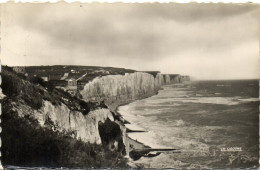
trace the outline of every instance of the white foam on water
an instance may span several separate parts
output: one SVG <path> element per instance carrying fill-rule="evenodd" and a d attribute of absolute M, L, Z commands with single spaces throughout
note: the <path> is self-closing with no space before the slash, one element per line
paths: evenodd
<path fill-rule="evenodd" d="M 185 125 L 185 122 L 184 121 L 180 119 L 181 120 L 176 120 L 176 126 L 181 126 Z"/>
<path fill-rule="evenodd" d="M 160 155 L 153 158 L 152 159 L 150 158 L 143 157 L 136 161 L 135 160 L 135 164 L 142 164 L 146 166 L 144 167 L 150 167 L 158 169 L 173 168 L 187 167 L 188 165 L 188 164 L 178 160 L 171 158 L 168 154 L 162 153 Z"/>
<path fill-rule="evenodd" d="M 152 105 L 150 106 L 165 106 L 165 103 L 168 102 L 172 105 L 170 106 L 178 106 L 182 105 L 179 103 L 194 103 L 211 104 L 215 104 L 232 105 L 236 105 L 241 104 L 241 101 L 258 101 L 258 100 L 254 98 L 252 99 L 239 99 L 242 98 L 238 96 L 236 97 L 203 97 L 199 96 L 193 97 L 187 97 L 187 95 L 183 96 L 173 97 L 155 99 L 154 100 L 150 99 L 146 99 L 148 100 L 144 103 L 146 106 Z"/>
<path fill-rule="evenodd" d="M 145 158 L 143 157 L 135 163 L 141 163 L 148 167 L 160 168 L 169 165 L 175 164 L 175 167 L 183 167 L 191 166 L 191 164 L 187 165 L 186 163 L 179 161 L 177 157 L 186 157 L 190 155 L 201 156 L 206 156 L 209 152 L 209 145 L 206 144 L 211 140 L 212 131 L 230 127 L 212 126 L 208 126 L 200 127 L 192 125 L 179 118 L 172 119 L 166 115 L 174 111 L 175 107 L 188 103 L 214 104 L 231 105 L 236 105 L 247 102 L 256 101 L 260 100 L 256 98 L 245 99 L 239 96 L 233 97 L 211 97 L 195 96 L 189 97 L 190 92 L 183 88 L 178 88 L 166 87 L 155 96 L 131 103 L 127 105 L 119 107 L 118 111 L 125 119 L 132 124 L 125 124 L 129 129 L 136 130 L 143 130 L 149 132 L 135 133 L 128 133 L 129 137 L 153 148 L 173 148 L 180 149 L 182 153 L 180 153 L 175 159 L 175 154 L 171 153 L 163 153 L 153 158 Z M 204 111 L 197 111 L 189 114 L 199 114 L 203 115 Z M 163 118 L 158 119 L 162 113 L 166 113 Z"/>
<path fill-rule="evenodd" d="M 191 97 L 189 98 L 172 98 L 173 101 L 177 101 L 185 103 L 197 103 L 212 104 L 216 104 L 231 105 L 235 105 L 240 104 L 240 101 L 236 100 L 238 99 L 234 97 Z"/>
<path fill-rule="evenodd" d="M 230 87 L 232 85 L 227 85 L 219 84 L 215 86 L 222 87 Z"/>
<path fill-rule="evenodd" d="M 238 99 L 239 101 L 248 102 L 259 102 L 260 100 L 259 98 L 247 98 L 245 99 Z"/>
<path fill-rule="evenodd" d="M 176 104 L 176 106 L 181 105 L 178 103 L 194 103 L 211 104 L 215 104 L 232 105 L 236 105 L 241 104 L 242 101 L 246 102 L 253 101 L 258 101 L 257 98 L 247 99 L 241 99 L 243 98 L 239 96 L 233 97 L 222 97 L 218 96 L 208 97 L 203 97 L 203 95 L 197 94 L 195 95 L 197 96 L 189 96 L 190 91 L 189 90 L 188 92 L 186 88 L 172 88 L 168 87 L 163 89 L 158 95 L 154 96 L 151 97 L 144 101 L 144 104 L 152 104 L 156 106 L 164 106 L 161 104 L 165 104 L 165 102 L 171 102 L 173 105 Z M 216 93 L 216 95 L 222 94 L 220 93 Z"/>

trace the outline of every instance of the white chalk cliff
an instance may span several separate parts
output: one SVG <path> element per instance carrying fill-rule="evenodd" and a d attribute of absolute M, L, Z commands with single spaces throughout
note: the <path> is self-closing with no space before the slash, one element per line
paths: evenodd
<path fill-rule="evenodd" d="M 80 92 L 83 97 L 84 101 L 100 101 L 104 100 L 108 104 L 114 104 L 118 105 L 129 101 L 146 97 L 156 94 L 164 82 L 163 76 L 161 74 L 157 74 L 155 77 L 149 73 L 139 72 L 133 73 L 127 73 L 124 75 L 110 75 L 96 78 L 90 82 L 85 85 L 83 90 Z"/>
<path fill-rule="evenodd" d="M 114 121 L 112 113 L 107 109 L 102 108 L 91 111 L 86 115 L 84 115 L 80 112 L 76 111 L 71 111 L 67 106 L 63 104 L 59 105 L 53 105 L 48 101 L 44 101 L 43 107 L 39 110 L 35 110 L 30 107 L 26 105 L 20 105 L 14 108 L 18 113 L 21 116 L 29 115 L 36 119 L 43 126 L 48 126 L 52 123 L 53 130 L 72 132 L 76 138 L 86 142 L 101 144 L 101 139 L 99 133 L 98 127 L 99 121 L 103 123 L 108 119 Z"/>

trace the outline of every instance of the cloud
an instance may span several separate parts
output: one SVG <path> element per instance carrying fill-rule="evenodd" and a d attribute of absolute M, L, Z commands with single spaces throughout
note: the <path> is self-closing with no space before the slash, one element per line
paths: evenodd
<path fill-rule="evenodd" d="M 250 48 L 249 54 L 253 56 L 248 58 L 245 54 L 231 53 L 233 50 L 248 51 L 248 44 L 257 43 L 258 39 L 258 6 L 250 4 L 239 5 L 223 4 L 135 4 L 125 4 L 121 3 L 113 4 L 83 4 L 75 3 L 71 4 L 61 3 L 56 4 L 8 4 L 4 5 L 4 20 L 2 27 L 5 35 L 3 35 L 4 42 L 3 46 L 4 62 L 11 65 L 60 64 L 94 65 L 124 67 L 140 70 L 160 70 L 164 72 L 172 73 L 201 74 L 200 70 L 209 69 L 203 76 L 197 75 L 197 77 L 210 78 L 213 73 L 219 74 L 218 78 L 227 77 L 226 74 L 218 72 L 219 65 L 209 61 L 214 61 L 217 63 L 229 63 L 231 67 L 226 69 L 232 69 L 232 60 L 239 58 L 245 60 L 250 60 L 251 67 L 254 67 L 253 62 L 258 55 L 258 50 L 254 48 Z M 237 73 L 232 77 L 245 77 L 243 72 Z M 252 71 L 247 71 L 248 77 L 254 77 Z M 198 67 L 197 61 L 204 63 Z M 185 69 L 185 65 L 189 65 L 189 69 Z"/>

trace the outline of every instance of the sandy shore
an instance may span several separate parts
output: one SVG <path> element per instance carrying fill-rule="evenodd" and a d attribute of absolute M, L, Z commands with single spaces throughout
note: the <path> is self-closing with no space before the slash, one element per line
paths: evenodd
<path fill-rule="evenodd" d="M 145 145 L 145 144 L 131 138 L 126 134 L 127 135 L 127 139 L 129 144 L 130 152 L 133 149 L 139 149 L 152 148 L 149 146 Z M 122 104 L 119 105 L 113 108 L 110 108 L 116 115 L 119 119 L 124 125 L 127 124 L 131 124 L 130 122 L 125 119 L 124 118 L 118 111 L 118 108 L 121 106 L 127 105 L 137 100 L 132 100 L 132 101 Z M 143 133 L 146 131 L 140 131 L 135 129 L 131 129 L 127 128 L 128 133 Z M 151 97 L 150 95 L 149 97 Z M 147 96 L 146 98 L 148 98 Z"/>
<path fill-rule="evenodd" d="M 130 148 L 131 148 L 131 147 L 135 149 L 139 149 L 152 148 L 140 142 L 130 138 L 131 137 L 127 137 Z"/>

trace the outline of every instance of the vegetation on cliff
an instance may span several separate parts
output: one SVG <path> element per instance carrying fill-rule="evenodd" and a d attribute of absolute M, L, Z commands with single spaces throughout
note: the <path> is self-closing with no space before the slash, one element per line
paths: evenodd
<path fill-rule="evenodd" d="M 43 166 L 54 167 L 52 166 L 79 167 L 126 167 L 126 159 L 122 157 L 122 153 L 115 151 L 111 151 L 107 148 L 103 146 L 95 144 L 85 143 L 79 140 L 72 138 L 69 133 L 55 132 L 50 128 L 46 127 L 40 127 L 36 120 L 28 116 L 26 117 L 20 117 L 8 107 L 8 102 L 6 99 L 3 104 L 2 125 L 2 132 L 1 136 L 2 142 L 2 163 L 5 165 L 30 166 Z"/>
<path fill-rule="evenodd" d="M 33 117 L 33 113 L 25 114 L 28 116 L 18 116 L 18 114 L 13 108 L 12 106 L 27 105 L 36 110 L 41 108 L 44 100 L 50 101 L 54 105 L 64 104 L 71 110 L 79 111 L 84 114 L 88 114 L 92 110 L 106 107 L 103 103 L 85 102 L 61 90 L 53 88 L 51 84 L 44 82 L 39 78 L 35 77 L 27 77 L 22 74 L 17 74 L 8 67 L 3 67 L 2 74 L 3 81 L 2 86 L 3 92 L 6 96 L 2 101 L 2 113 L 1 117 L 2 121 L 2 132 L 1 136 L 2 144 L 2 161 L 3 165 L 32 166 L 49 166 L 82 167 L 126 167 L 126 159 L 122 157 L 123 146 L 118 150 L 111 150 L 106 144 L 100 145 L 88 143 L 78 140 L 77 141 L 69 131 L 53 131 L 52 126 L 40 126 L 37 120 Z M 100 125 L 100 134 L 102 134 L 101 138 L 109 144 L 109 140 L 104 139 L 105 135 L 112 133 L 110 130 L 114 129 L 119 130 L 118 126 L 113 122 L 104 123 Z M 113 124 L 112 128 L 109 130 L 103 128 L 108 124 L 110 127 L 111 123 Z M 120 136 L 120 133 L 113 136 L 115 137 Z"/>
<path fill-rule="evenodd" d="M 72 79 L 70 78 L 76 79 L 80 79 L 80 84 L 85 84 L 93 80 L 94 78 L 102 76 L 111 75 L 123 75 L 126 73 L 132 73 L 137 72 L 134 70 L 121 68 L 105 67 L 91 66 L 87 66 L 59 65 L 56 65 L 52 66 L 31 66 L 23 67 L 25 72 L 30 76 L 32 76 L 36 75 L 40 77 L 45 77 L 51 81 L 53 82 L 58 81 L 60 82 L 62 86 L 66 85 L 66 81 L 63 81 L 63 84 L 61 79 L 65 77 L 67 77 L 64 79 Z M 77 87 L 81 88 L 81 85 Z"/>
<path fill-rule="evenodd" d="M 50 82 L 44 82 L 41 78 L 37 77 L 27 77 L 23 74 L 14 72 L 11 67 L 4 66 L 2 70 L 2 85 L 1 85 L 3 92 L 7 97 L 12 99 L 15 102 L 19 100 L 23 100 L 26 104 L 30 106 L 34 109 L 40 109 L 42 106 L 44 100 L 50 101 L 54 105 L 59 105 L 62 103 L 69 107 L 70 110 L 83 112 L 83 114 L 87 114 L 89 111 L 99 108 L 97 107 L 104 108 L 108 108 L 104 103 L 90 102 L 85 102 L 77 97 L 76 96 L 72 96 L 68 93 L 60 89 L 56 89 Z"/>

